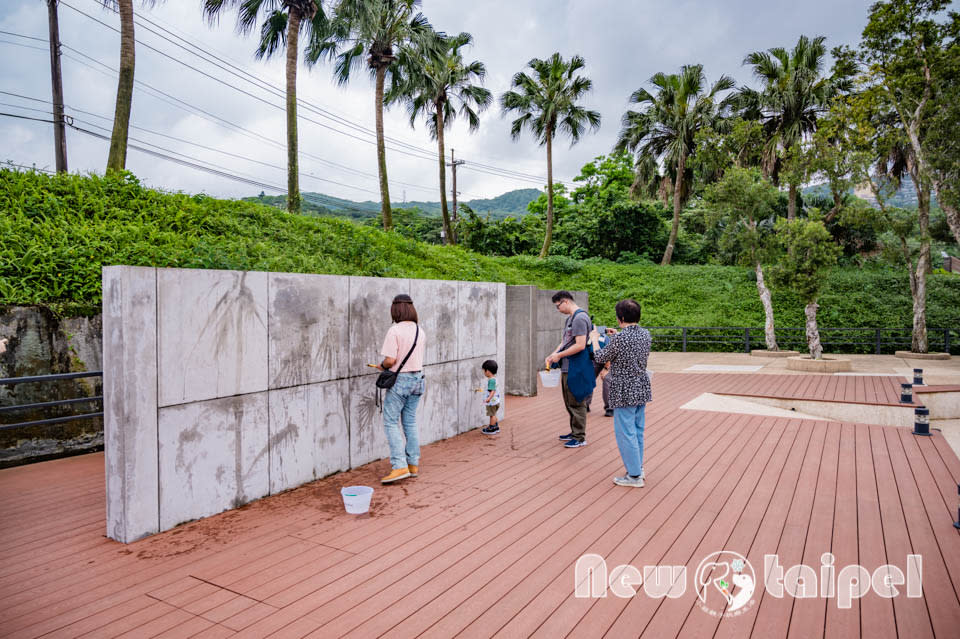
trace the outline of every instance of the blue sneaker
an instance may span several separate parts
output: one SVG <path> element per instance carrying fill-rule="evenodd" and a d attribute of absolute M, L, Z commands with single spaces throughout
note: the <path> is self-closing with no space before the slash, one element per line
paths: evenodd
<path fill-rule="evenodd" d="M 564 445 L 565 448 L 574 448 L 586 446 L 586 441 L 580 441 L 572 438 L 568 439 Z"/>
<path fill-rule="evenodd" d="M 559 434 L 558 439 L 562 441 L 567 441 L 575 439 L 572 433 L 567 434 L 560 435 Z"/>

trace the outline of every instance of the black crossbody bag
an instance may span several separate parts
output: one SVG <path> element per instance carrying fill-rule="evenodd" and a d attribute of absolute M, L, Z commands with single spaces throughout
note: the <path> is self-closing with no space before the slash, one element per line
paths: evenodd
<path fill-rule="evenodd" d="M 377 405 L 382 408 L 382 400 L 380 395 L 382 390 L 387 390 L 393 387 L 395 384 L 399 373 L 408 360 L 416 346 L 419 334 L 419 326 L 417 323 L 414 342 L 410 350 L 402 361 L 397 371 L 387 370 L 381 372 L 378 376 L 376 381 L 377 395 Z"/>

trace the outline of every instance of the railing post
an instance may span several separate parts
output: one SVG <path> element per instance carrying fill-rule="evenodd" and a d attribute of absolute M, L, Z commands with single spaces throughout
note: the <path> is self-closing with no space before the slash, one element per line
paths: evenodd
<path fill-rule="evenodd" d="M 881 333 L 882 329 L 878 328 L 877 327 L 875 335 L 875 354 L 881 354 Z"/>
<path fill-rule="evenodd" d="M 749 327 L 745 328 L 744 341 L 744 352 L 748 354 L 750 353 L 750 331 Z"/>
<path fill-rule="evenodd" d="M 686 352 L 687 348 L 687 327 L 682 327 L 682 352 Z"/>
<path fill-rule="evenodd" d="M 945 327 L 944 332 L 944 352 L 950 353 L 950 329 Z"/>

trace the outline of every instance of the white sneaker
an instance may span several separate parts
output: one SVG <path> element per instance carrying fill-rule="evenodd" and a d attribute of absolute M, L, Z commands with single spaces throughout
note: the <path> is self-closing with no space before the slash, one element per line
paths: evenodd
<path fill-rule="evenodd" d="M 642 475 L 641 477 L 633 478 L 628 475 L 620 477 L 615 477 L 613 480 L 614 483 L 621 486 L 636 487 L 644 487 L 644 481 Z"/>

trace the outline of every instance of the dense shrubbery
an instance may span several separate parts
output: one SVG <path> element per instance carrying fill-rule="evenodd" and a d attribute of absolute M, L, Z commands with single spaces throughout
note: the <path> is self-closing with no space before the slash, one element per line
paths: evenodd
<path fill-rule="evenodd" d="M 275 208 L 254 203 L 157 192 L 142 187 L 133 176 L 109 177 L 51 176 L 0 169 L 0 302 L 8 304 L 47 304 L 64 307 L 64 313 L 95 312 L 101 300 L 101 265 L 119 264 L 167 267 L 207 268 L 492 281 L 588 291 L 598 322 L 614 324 L 613 304 L 626 296 L 643 302 L 645 325 L 762 326 L 763 316 L 751 269 L 731 266 L 653 266 L 636 252 L 620 252 L 621 264 L 599 259 L 579 260 L 557 255 L 542 260 L 529 256 L 503 258 L 483 256 L 460 247 L 440 247 L 344 220 L 290 215 Z M 906 272 L 884 269 L 867 270 L 834 268 L 820 296 L 822 326 L 909 326 L 912 316 Z M 928 317 L 930 326 L 956 326 L 960 321 L 960 276 L 932 275 L 929 282 Z M 802 302 L 789 294 L 773 292 L 779 326 L 802 326 Z"/>

